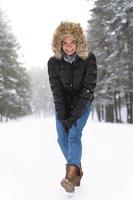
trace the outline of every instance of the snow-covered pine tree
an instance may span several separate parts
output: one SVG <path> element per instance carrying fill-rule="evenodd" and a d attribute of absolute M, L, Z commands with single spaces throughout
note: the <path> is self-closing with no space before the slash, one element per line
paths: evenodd
<path fill-rule="evenodd" d="M 18 117 L 26 115 L 30 113 L 30 107 L 29 84 L 28 77 L 26 73 L 26 71 L 21 65 L 18 60 L 18 55 L 17 51 L 20 47 L 15 37 L 12 32 L 11 28 L 7 19 L 4 12 L 0 8 L 0 112 L 1 122 L 4 116 L 8 121 L 8 118 L 18 118 Z"/>
<path fill-rule="evenodd" d="M 132 20 L 133 16 L 133 4 L 131 0 L 105 0 L 101 1 L 97 0 L 95 3 L 95 7 L 92 11 L 92 19 L 88 21 L 89 25 L 88 30 L 89 30 L 88 37 L 91 42 L 92 49 L 96 54 L 98 62 L 98 79 L 97 90 L 96 101 L 95 101 L 98 114 L 100 120 L 122 122 L 121 113 L 121 109 L 123 105 L 127 104 L 127 122 L 133 123 L 133 111 L 132 107 L 133 103 L 133 93 L 132 89 L 133 81 L 133 73 L 132 66 L 133 66 L 131 57 L 133 53 L 133 40 L 131 36 L 133 34 L 133 30 L 132 28 L 133 24 Z M 128 104 L 126 99 L 125 96 L 128 98 Z"/>

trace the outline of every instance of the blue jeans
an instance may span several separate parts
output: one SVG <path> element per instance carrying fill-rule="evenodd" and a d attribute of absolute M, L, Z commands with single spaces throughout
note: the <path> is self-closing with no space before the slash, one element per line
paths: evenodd
<path fill-rule="evenodd" d="M 58 137 L 58 142 L 64 156 L 66 160 L 68 165 L 73 165 L 80 166 L 82 153 L 82 145 L 81 141 L 82 131 L 86 123 L 92 108 L 92 104 L 88 104 L 86 107 L 84 112 L 81 117 L 77 119 L 76 124 L 77 125 L 73 124 L 71 128 L 70 130 L 69 128 L 69 132 L 66 132 L 61 121 L 57 118 L 57 114 L 56 117 L 56 126 Z"/>

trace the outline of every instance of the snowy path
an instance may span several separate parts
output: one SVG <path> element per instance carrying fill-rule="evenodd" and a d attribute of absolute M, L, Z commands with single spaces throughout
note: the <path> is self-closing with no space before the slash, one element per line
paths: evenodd
<path fill-rule="evenodd" d="M 98 123 L 89 121 L 84 129 L 83 142 L 83 164 L 84 174 L 81 187 L 76 189 L 76 194 L 72 197 L 67 195 L 60 186 L 60 180 L 64 177 L 65 169 L 65 161 L 56 142 L 56 136 L 54 120 L 53 118 L 46 119 L 38 118 L 26 118 L 15 123 L 14 122 L 4 123 L 0 124 L 0 200 L 59 200 L 71 198 L 73 200 L 132 200 L 133 198 L 133 125 L 125 125 Z"/>

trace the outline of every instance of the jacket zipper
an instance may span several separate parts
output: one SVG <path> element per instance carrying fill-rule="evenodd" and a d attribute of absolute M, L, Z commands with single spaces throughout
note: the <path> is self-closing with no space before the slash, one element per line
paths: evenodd
<path fill-rule="evenodd" d="M 74 69 L 73 62 L 70 66 L 70 87 L 73 91 L 73 73 Z"/>

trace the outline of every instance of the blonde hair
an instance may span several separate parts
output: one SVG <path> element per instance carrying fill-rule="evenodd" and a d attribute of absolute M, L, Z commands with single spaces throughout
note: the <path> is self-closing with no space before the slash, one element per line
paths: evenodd
<path fill-rule="evenodd" d="M 61 48 L 64 37 L 69 36 L 73 36 L 74 40 L 76 41 L 77 49 L 76 51 L 77 55 L 83 59 L 86 59 L 88 57 L 89 53 L 89 47 L 88 42 L 83 30 L 80 25 L 79 23 L 70 22 L 66 21 L 63 22 L 62 21 L 56 29 L 54 35 L 53 33 L 52 47 L 54 54 L 55 57 L 59 59 L 61 59 L 62 55 L 62 50 Z"/>

